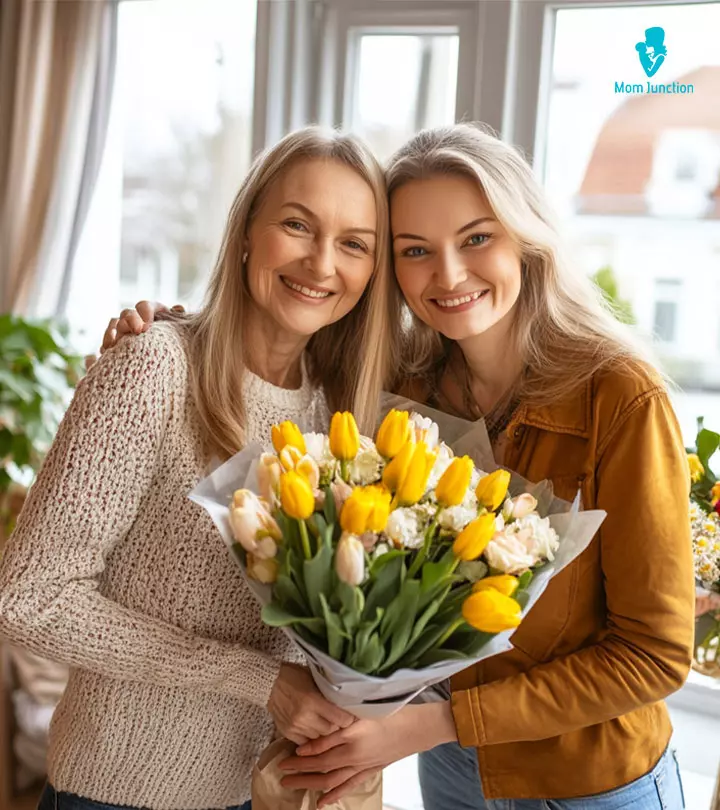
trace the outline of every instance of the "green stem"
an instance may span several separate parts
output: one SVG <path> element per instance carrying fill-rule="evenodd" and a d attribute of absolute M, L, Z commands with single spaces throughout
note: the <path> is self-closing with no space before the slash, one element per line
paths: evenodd
<path fill-rule="evenodd" d="M 425 561 L 427 557 L 435 530 L 437 528 L 439 515 L 441 510 L 438 511 L 425 533 L 423 545 L 408 571 L 408 577 L 413 578 Z"/>
<path fill-rule="evenodd" d="M 311 559 L 312 555 L 308 533 L 307 527 L 304 520 L 298 520 L 300 532 L 304 555 L 307 560 Z"/>
<path fill-rule="evenodd" d="M 347 478 L 347 470 L 348 466 L 346 460 L 340 460 L 340 473 L 342 480 L 348 483 Z"/>
<path fill-rule="evenodd" d="M 440 649 L 443 645 L 452 635 L 464 622 L 464 618 L 459 618 L 453 623 L 443 635 L 439 641 L 435 646 L 436 649 Z"/>

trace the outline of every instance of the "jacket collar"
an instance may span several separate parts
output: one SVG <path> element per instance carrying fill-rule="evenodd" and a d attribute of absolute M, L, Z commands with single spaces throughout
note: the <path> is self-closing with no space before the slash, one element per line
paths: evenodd
<path fill-rule="evenodd" d="M 556 433 L 567 434 L 588 438 L 590 434 L 592 398 L 591 384 L 589 381 L 584 387 L 556 403 L 549 405 L 535 406 L 531 403 L 522 404 L 513 417 L 508 427 L 509 434 L 520 425 L 529 426 Z"/>

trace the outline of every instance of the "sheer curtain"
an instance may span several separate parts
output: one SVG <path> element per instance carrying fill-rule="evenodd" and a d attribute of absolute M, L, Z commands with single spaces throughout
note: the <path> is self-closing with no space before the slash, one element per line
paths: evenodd
<path fill-rule="evenodd" d="M 45 0 L 38 2 L 3 0 L 0 10 L 0 311 L 36 315 L 63 314 L 70 282 L 70 270 L 98 172 L 107 129 L 115 63 L 118 0 Z"/>

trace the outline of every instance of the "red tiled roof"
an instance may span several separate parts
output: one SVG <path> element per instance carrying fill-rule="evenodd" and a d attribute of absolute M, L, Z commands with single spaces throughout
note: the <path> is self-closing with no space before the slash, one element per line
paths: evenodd
<path fill-rule="evenodd" d="M 579 192 L 579 210 L 583 213 L 641 213 L 645 211 L 644 191 L 650 177 L 654 145 L 658 135 L 663 129 L 680 127 L 720 131 L 720 67 L 708 66 L 697 69 L 678 79 L 677 83 L 694 84 L 694 94 L 675 94 L 639 95 L 628 98 L 607 120 L 598 137 Z M 715 216 L 720 209 L 720 182 L 713 196 L 718 202 L 715 207 Z"/>

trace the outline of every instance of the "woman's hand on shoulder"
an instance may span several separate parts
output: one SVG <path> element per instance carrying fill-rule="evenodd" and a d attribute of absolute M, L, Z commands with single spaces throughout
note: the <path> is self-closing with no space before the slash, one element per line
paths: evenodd
<path fill-rule="evenodd" d="M 185 313 L 184 307 L 180 305 L 174 305 L 169 311 L 167 306 L 159 302 L 140 301 L 136 305 L 135 309 L 125 308 L 118 317 L 110 320 L 103 336 L 102 344 L 100 348 L 100 355 L 112 348 L 126 335 L 138 335 L 148 330 L 156 319 L 159 314 L 168 311 L 179 313 Z M 85 356 L 85 366 L 87 371 L 95 362 L 98 356 L 93 354 Z"/>
<path fill-rule="evenodd" d="M 159 313 L 168 311 L 168 307 L 160 302 L 139 301 L 134 309 L 123 309 L 118 318 L 111 318 L 104 334 L 100 352 L 103 353 L 114 346 L 126 335 L 138 335 L 148 330 Z M 172 307 L 172 311 L 185 312 L 183 307 L 177 305 Z"/>

